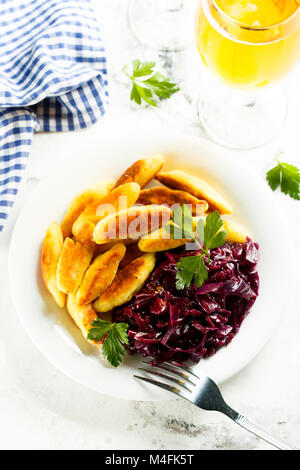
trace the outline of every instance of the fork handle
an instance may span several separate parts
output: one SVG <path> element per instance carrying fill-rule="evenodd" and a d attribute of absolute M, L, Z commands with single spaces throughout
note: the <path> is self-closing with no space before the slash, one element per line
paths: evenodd
<path fill-rule="evenodd" d="M 241 415 L 237 415 L 239 416 L 235 419 L 235 422 L 245 429 L 263 439 L 271 444 L 281 450 L 300 450 L 296 446 L 281 438 L 275 434 L 266 431 L 261 427 L 251 422 L 245 417 Z"/>

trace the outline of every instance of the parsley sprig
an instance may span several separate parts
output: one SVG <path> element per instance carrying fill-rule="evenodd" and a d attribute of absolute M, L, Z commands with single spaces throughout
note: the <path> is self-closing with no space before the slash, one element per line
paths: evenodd
<path fill-rule="evenodd" d="M 300 174 L 298 168 L 290 164 L 277 161 L 277 165 L 266 173 L 266 178 L 269 185 L 273 191 L 280 187 L 281 191 L 285 194 L 297 200 L 300 200 Z"/>
<path fill-rule="evenodd" d="M 144 101 L 145 102 L 152 106 L 157 107 L 157 102 L 154 98 L 166 99 L 179 90 L 178 86 L 162 74 L 154 70 L 156 62 L 142 62 L 138 59 L 132 60 L 132 73 L 128 73 L 128 67 L 127 65 L 122 69 L 126 75 L 132 82 L 131 99 L 139 105 Z"/>
<path fill-rule="evenodd" d="M 103 343 L 102 348 L 102 352 L 104 356 L 115 368 L 122 362 L 122 356 L 124 355 L 125 351 L 123 344 L 128 344 L 128 338 L 127 334 L 128 324 L 126 323 L 113 323 L 101 320 L 102 319 L 97 319 L 91 323 L 92 327 L 89 331 L 87 338 L 90 340 L 99 341 L 106 335 L 107 335 Z"/>
<path fill-rule="evenodd" d="M 215 211 L 207 216 L 206 220 L 199 219 L 194 230 L 193 223 L 193 218 L 189 209 L 186 205 L 182 205 L 174 210 L 172 219 L 170 225 L 170 234 L 171 238 L 178 239 L 186 238 L 194 241 L 199 249 L 199 254 L 195 256 L 188 256 L 181 258 L 177 264 L 176 287 L 179 290 L 190 287 L 193 280 L 200 287 L 208 278 L 208 273 L 206 263 L 210 263 L 210 250 L 215 248 L 224 244 L 226 239 L 227 234 L 225 230 L 221 230 L 223 222 L 218 211 Z"/>

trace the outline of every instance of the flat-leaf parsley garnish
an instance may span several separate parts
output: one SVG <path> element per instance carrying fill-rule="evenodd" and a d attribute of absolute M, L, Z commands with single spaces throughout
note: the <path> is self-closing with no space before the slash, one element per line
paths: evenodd
<path fill-rule="evenodd" d="M 267 181 L 269 185 L 273 191 L 280 187 L 280 190 L 285 194 L 297 200 L 300 200 L 300 176 L 299 169 L 291 164 L 280 162 L 278 161 L 276 166 L 267 172 L 266 177 Z"/>
<path fill-rule="evenodd" d="M 156 63 L 154 62 L 142 62 L 138 59 L 132 60 L 132 70 L 131 75 L 128 71 L 128 67 L 127 65 L 122 69 L 126 75 L 132 82 L 132 87 L 130 99 L 140 105 L 143 101 L 152 106 L 157 107 L 157 103 L 155 97 L 162 99 L 166 99 L 179 90 L 178 86 L 162 74 L 154 70 Z"/>
<path fill-rule="evenodd" d="M 101 320 L 102 319 L 97 319 L 91 323 L 92 327 L 89 331 L 87 337 L 90 340 L 99 341 L 106 335 L 107 335 L 103 343 L 102 348 L 102 352 L 105 358 L 116 368 L 122 361 L 122 356 L 124 355 L 125 351 L 123 344 L 128 344 L 128 334 L 127 336 L 128 324 L 126 323 L 113 323 Z"/>
<path fill-rule="evenodd" d="M 186 238 L 195 242 L 199 249 L 199 255 L 182 257 L 177 264 L 176 287 L 179 290 L 190 287 L 193 281 L 200 287 L 208 278 L 208 274 L 206 262 L 210 263 L 210 257 L 209 250 L 213 249 L 224 244 L 226 239 L 227 234 L 225 230 L 221 230 L 223 222 L 218 211 L 213 212 L 207 216 L 205 222 L 202 218 L 198 220 L 195 231 L 193 225 L 193 217 L 188 207 L 185 205 L 178 207 L 174 210 L 171 225 L 170 236 L 175 239 Z"/>

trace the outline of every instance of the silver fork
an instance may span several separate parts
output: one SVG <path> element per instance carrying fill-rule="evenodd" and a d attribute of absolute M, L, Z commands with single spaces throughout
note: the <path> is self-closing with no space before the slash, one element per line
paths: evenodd
<path fill-rule="evenodd" d="M 151 366 L 147 361 L 141 361 L 149 367 L 140 367 L 139 370 L 162 378 L 176 384 L 176 386 L 149 378 L 136 375 L 133 377 L 157 386 L 175 394 L 191 402 L 200 408 L 207 410 L 219 411 L 250 432 L 263 439 L 279 449 L 284 450 L 299 450 L 297 447 L 276 435 L 265 430 L 259 426 L 251 422 L 245 417 L 237 412 L 227 405 L 223 398 L 219 388 L 213 380 L 206 376 L 199 377 L 193 370 L 187 367 L 179 366 L 171 362 L 167 362 L 163 363 L 158 366 Z"/>

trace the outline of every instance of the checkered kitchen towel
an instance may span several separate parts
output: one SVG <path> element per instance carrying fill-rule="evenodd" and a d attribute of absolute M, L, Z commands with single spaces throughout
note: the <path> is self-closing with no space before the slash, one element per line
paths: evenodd
<path fill-rule="evenodd" d="M 95 16 L 89 0 L 0 0 L 0 232 L 14 202 L 29 156 L 33 133 L 40 131 L 63 131 L 83 128 L 93 123 L 105 113 L 108 101 L 106 58 Z"/>

